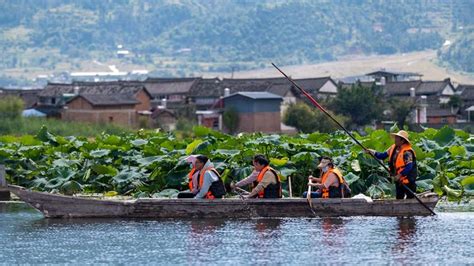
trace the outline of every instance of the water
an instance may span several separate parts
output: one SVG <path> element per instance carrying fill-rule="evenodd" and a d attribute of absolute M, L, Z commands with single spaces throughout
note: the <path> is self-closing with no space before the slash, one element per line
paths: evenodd
<path fill-rule="evenodd" d="M 67 220 L 45 219 L 38 213 L 24 210 L 14 211 L 0 211 L 0 234 L 2 246 L 0 253 L 0 263 L 13 264 L 36 263 L 49 264 L 53 263 L 92 264 L 100 263 L 117 264 L 206 264 L 314 264 L 319 263 L 342 264 L 449 264 L 453 265 L 466 264 L 474 264 L 473 232 L 474 228 L 474 213 L 440 213 L 435 217 L 401 218 L 367 217 L 306 219 L 261 219 L 239 220 L 135 220 L 79 219 Z"/>

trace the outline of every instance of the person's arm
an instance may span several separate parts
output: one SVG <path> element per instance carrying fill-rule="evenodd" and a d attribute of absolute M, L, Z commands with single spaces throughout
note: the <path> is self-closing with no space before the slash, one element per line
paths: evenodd
<path fill-rule="evenodd" d="M 374 154 L 377 159 L 382 160 L 386 159 L 388 156 L 388 152 L 386 151 L 384 152 L 375 152 Z"/>
<path fill-rule="evenodd" d="M 240 187 L 251 184 L 255 181 L 256 181 L 259 173 L 259 171 L 254 170 L 249 176 L 240 181 L 235 184 L 236 187 Z"/>
<path fill-rule="evenodd" d="M 212 174 L 214 174 L 210 171 L 206 171 L 203 178 L 203 184 L 201 188 L 194 198 L 199 199 L 205 198 L 205 197 L 208 192 L 211 185 L 214 180 L 213 181 Z"/>
<path fill-rule="evenodd" d="M 258 195 L 258 193 L 268 186 L 269 184 L 274 183 L 276 182 L 275 177 L 271 171 L 267 171 L 260 182 L 259 183 L 251 192 L 248 196 L 249 198 L 254 197 Z"/>
<path fill-rule="evenodd" d="M 199 175 L 200 171 L 196 170 L 192 177 L 193 189 L 191 192 L 196 195 L 198 192 L 199 191 L 198 184 Z"/>
<path fill-rule="evenodd" d="M 413 156 L 411 152 L 410 151 L 406 151 L 403 156 L 404 158 L 405 165 L 403 169 L 400 173 L 401 176 L 407 176 L 413 168 L 414 167 L 413 160 Z M 409 180 L 412 182 L 414 182 L 414 180 Z"/>

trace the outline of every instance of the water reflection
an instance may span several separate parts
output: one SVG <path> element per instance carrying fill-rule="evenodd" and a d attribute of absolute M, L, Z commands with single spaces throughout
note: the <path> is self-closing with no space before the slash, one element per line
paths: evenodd
<path fill-rule="evenodd" d="M 405 254 L 412 251 L 413 245 L 416 241 L 416 218 L 410 217 L 400 217 L 402 218 L 397 218 L 398 224 L 397 238 L 393 247 L 393 251 L 399 253 L 403 253 Z"/>
<path fill-rule="evenodd" d="M 219 219 L 209 219 L 207 220 L 191 220 L 190 223 L 190 232 L 192 237 L 199 237 L 203 235 L 216 233 L 214 232 L 225 225 L 225 220 Z"/>
<path fill-rule="evenodd" d="M 344 236 L 346 235 L 345 228 L 345 221 L 343 218 L 331 217 L 325 217 L 321 219 L 322 237 L 323 242 L 326 246 L 333 247 L 340 247 L 344 242 Z"/>
<path fill-rule="evenodd" d="M 255 224 L 255 231 L 259 236 L 263 237 L 267 237 L 269 234 L 272 235 L 272 233 L 280 231 L 281 219 L 257 219 L 253 221 Z"/>

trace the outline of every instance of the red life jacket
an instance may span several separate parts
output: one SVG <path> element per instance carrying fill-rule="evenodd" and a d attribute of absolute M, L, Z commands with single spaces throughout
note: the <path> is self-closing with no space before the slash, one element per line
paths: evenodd
<path fill-rule="evenodd" d="M 255 184 L 256 183 L 257 184 L 261 182 L 266 172 L 270 170 L 275 176 L 276 178 L 277 184 L 271 184 L 267 186 L 267 188 L 262 189 L 258 194 L 259 199 L 260 198 L 281 198 L 282 196 L 281 184 L 280 179 L 277 173 L 274 169 L 267 165 L 267 166 L 262 169 L 257 177 Z M 277 190 L 275 194 L 275 191 L 270 191 L 272 190 Z"/>
<path fill-rule="evenodd" d="M 390 170 L 393 174 L 394 171 L 397 175 L 399 174 L 404 170 L 405 166 L 405 162 L 403 157 L 405 152 L 408 151 L 412 152 L 414 157 L 415 156 L 416 156 L 414 151 L 409 143 L 406 143 L 401 147 L 394 162 L 394 168 L 396 169 L 392 169 L 390 166 Z M 389 155 L 389 160 L 392 161 L 392 156 L 395 150 L 396 150 L 396 146 L 394 143 L 390 148 L 388 153 Z M 407 176 L 405 175 L 401 177 L 399 181 L 403 184 L 409 184 L 409 180 Z M 391 163 L 388 164 L 391 165 Z"/>
<path fill-rule="evenodd" d="M 344 193 L 343 193 L 341 184 L 344 184 L 345 180 L 344 182 L 343 176 L 339 169 L 335 168 L 330 168 L 328 171 L 323 174 L 321 182 L 323 184 L 325 183 L 330 173 L 334 173 L 337 176 L 339 184 L 335 187 L 341 187 L 341 197 L 343 197 Z M 322 192 L 322 198 L 329 198 L 329 194 L 330 188 L 326 188 L 323 186 L 321 190 Z"/>
<path fill-rule="evenodd" d="M 193 176 L 197 170 L 196 169 L 194 166 L 188 174 L 189 182 L 188 187 L 189 185 L 189 189 L 192 193 L 193 189 Z"/>

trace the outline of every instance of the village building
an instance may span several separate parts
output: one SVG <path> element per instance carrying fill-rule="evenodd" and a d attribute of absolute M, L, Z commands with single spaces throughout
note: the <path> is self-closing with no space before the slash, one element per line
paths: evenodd
<path fill-rule="evenodd" d="M 280 122 L 281 123 L 280 107 L 283 100 L 282 96 L 267 92 L 238 92 L 223 98 L 225 108 L 232 108 L 238 113 L 239 119 L 237 130 L 237 132 L 253 132 L 276 133 L 281 132 Z"/>
<path fill-rule="evenodd" d="M 38 109 L 47 111 L 50 115 L 67 120 L 74 121 L 102 123 L 114 123 L 126 126 L 138 126 L 138 115 L 148 113 L 151 107 L 151 96 L 144 86 L 138 82 L 113 81 L 115 82 L 76 82 L 69 84 L 58 84 L 50 83 L 40 92 L 39 97 Z"/>

